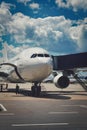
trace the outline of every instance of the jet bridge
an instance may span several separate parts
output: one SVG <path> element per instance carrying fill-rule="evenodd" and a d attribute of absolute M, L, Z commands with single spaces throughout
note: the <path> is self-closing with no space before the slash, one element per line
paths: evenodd
<path fill-rule="evenodd" d="M 87 70 L 87 52 L 83 52 L 85 53 L 72 54 L 68 55 L 56 56 L 52 56 L 53 60 L 53 68 L 54 70 L 58 70 L 59 72 L 59 70 L 64 72 L 65 71 L 66 72 L 71 72 L 74 77 L 85 90 L 87 91 L 87 79 L 83 79 L 79 78 L 82 76 L 80 75 L 75 73 L 75 69 L 76 70 L 79 68 L 86 68 Z M 70 73 L 66 73 L 68 74 Z"/>
<path fill-rule="evenodd" d="M 82 68 L 87 67 L 87 52 L 85 52 L 83 53 L 74 54 L 66 55 L 56 56 L 52 56 L 53 60 L 53 69 L 56 70 L 67 70 L 77 68 Z"/>

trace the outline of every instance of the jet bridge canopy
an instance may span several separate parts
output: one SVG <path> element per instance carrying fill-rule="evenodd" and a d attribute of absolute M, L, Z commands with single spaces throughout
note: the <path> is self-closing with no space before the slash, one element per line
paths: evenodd
<path fill-rule="evenodd" d="M 56 70 L 65 70 L 69 69 L 80 68 L 87 67 L 87 52 L 82 53 L 74 54 L 59 56 L 52 56 L 53 60 L 53 69 Z"/>

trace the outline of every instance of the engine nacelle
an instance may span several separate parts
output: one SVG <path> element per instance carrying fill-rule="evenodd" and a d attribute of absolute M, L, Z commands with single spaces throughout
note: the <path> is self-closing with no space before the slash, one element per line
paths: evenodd
<path fill-rule="evenodd" d="M 61 89 L 68 87 L 68 86 L 70 82 L 68 77 L 67 76 L 63 76 L 62 72 L 61 74 L 59 74 L 55 77 L 53 83 L 54 81 L 55 86 L 59 88 L 63 88 Z"/>

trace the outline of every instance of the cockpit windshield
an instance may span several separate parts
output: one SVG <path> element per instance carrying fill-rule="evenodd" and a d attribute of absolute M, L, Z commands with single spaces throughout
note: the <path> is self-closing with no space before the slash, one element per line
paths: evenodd
<path fill-rule="evenodd" d="M 49 54 L 44 54 L 45 57 L 50 57 Z"/>
<path fill-rule="evenodd" d="M 30 57 L 32 58 L 39 57 L 50 57 L 50 55 L 48 54 L 34 54 Z"/>
<path fill-rule="evenodd" d="M 33 58 L 37 57 L 37 54 L 34 54 L 30 57 Z"/>
<path fill-rule="evenodd" d="M 38 57 L 44 57 L 44 55 L 42 54 L 37 54 Z"/>

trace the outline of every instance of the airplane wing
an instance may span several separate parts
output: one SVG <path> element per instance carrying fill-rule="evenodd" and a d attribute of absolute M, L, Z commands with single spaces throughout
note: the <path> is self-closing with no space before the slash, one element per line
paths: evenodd
<path fill-rule="evenodd" d="M 2 79 L 8 82 L 9 80 L 8 81 L 9 77 L 9 73 L 12 73 L 10 72 L 15 71 L 15 73 L 18 78 L 19 79 L 15 81 L 18 82 L 24 82 L 24 80 L 19 73 L 18 70 L 17 66 L 11 63 L 4 63 L 0 64 L 0 77 L 2 77 Z M 9 66 L 8 67 L 10 66 L 11 68 L 10 69 L 5 67 Z M 14 81 L 9 81 L 12 82 L 16 82 Z M 9 72 L 9 70 L 10 70 L 10 71 Z"/>

